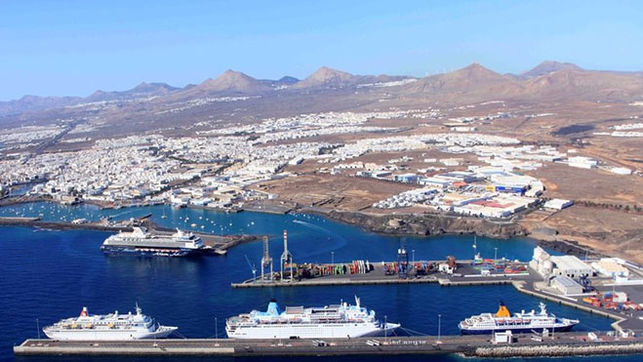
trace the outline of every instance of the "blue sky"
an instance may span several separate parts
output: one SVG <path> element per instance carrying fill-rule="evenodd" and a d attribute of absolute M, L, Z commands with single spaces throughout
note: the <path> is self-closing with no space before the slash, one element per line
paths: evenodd
<path fill-rule="evenodd" d="M 278 78 L 288 74 L 302 79 L 320 66 L 325 65 L 357 74 L 405 74 L 419 76 L 457 69 L 475 61 L 500 73 L 525 71 L 545 59 L 568 61 L 589 69 L 643 70 L 643 1 L 330 1 L 124 1 L 0 1 L 0 100 L 19 98 L 24 94 L 47 95 L 88 95 L 97 89 L 125 90 L 143 81 L 161 81 L 177 86 L 200 82 L 231 68 L 258 78 Z"/>

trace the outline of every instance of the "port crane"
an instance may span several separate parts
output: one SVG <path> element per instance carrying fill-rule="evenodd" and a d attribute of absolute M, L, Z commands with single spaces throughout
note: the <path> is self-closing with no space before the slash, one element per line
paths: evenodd
<path fill-rule="evenodd" d="M 293 255 L 288 251 L 287 230 L 284 230 L 283 234 L 284 246 L 284 251 L 281 256 L 280 261 L 280 280 L 284 281 L 284 270 L 287 265 L 290 269 L 290 280 L 292 281 L 294 277 L 293 270 Z"/>
<path fill-rule="evenodd" d="M 400 279 L 407 279 L 409 275 L 409 263 L 408 254 L 406 248 L 406 239 L 402 238 L 400 241 L 400 246 L 398 249 L 398 274 Z"/>
<path fill-rule="evenodd" d="M 269 241 L 267 236 L 264 236 L 263 241 L 263 256 L 261 260 L 261 279 L 262 281 L 266 280 L 266 276 L 267 268 L 269 268 L 269 273 L 267 276 L 267 280 L 272 281 L 273 277 L 273 261 L 269 253 Z"/>
<path fill-rule="evenodd" d="M 253 284 L 256 280 L 256 271 L 257 273 L 256 265 L 250 262 L 249 257 L 248 259 L 247 255 L 244 255 L 247 262 L 252 272 L 253 276 Z"/>

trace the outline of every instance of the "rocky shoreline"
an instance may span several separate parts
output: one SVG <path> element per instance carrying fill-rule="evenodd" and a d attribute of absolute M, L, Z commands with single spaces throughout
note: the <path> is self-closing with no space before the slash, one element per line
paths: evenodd
<path fill-rule="evenodd" d="M 444 215 L 426 214 L 400 214 L 378 215 L 361 212 L 353 212 L 307 208 L 302 208 L 299 212 L 318 214 L 340 222 L 359 226 L 365 230 L 376 233 L 388 235 L 425 236 L 435 236 L 447 234 L 465 235 L 469 234 L 504 239 L 524 236 L 528 234 L 527 230 L 517 223 L 509 222 L 493 222 L 485 219 Z"/>
<path fill-rule="evenodd" d="M 515 237 L 528 237 L 536 241 L 539 245 L 566 254 L 582 256 L 588 255 L 592 256 L 604 255 L 593 249 L 585 247 L 574 241 L 545 239 L 532 234 L 527 229 L 517 222 L 511 221 L 496 222 L 480 218 L 430 214 L 402 214 L 378 215 L 361 212 L 352 212 L 311 208 L 302 208 L 297 211 L 305 213 L 312 213 L 324 216 L 339 222 L 358 226 L 367 231 L 387 235 L 410 236 L 468 235 L 475 235 L 499 239 L 507 239 Z"/>

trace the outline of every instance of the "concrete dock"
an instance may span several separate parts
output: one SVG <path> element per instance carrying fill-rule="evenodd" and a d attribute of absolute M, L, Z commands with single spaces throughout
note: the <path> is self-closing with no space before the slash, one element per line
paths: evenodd
<path fill-rule="evenodd" d="M 435 336 L 413 337 L 390 337 L 312 340 L 297 339 L 273 340 L 192 339 L 141 340 L 116 342 L 98 341 L 62 341 L 29 339 L 14 348 L 14 355 L 56 355 L 113 356 L 117 355 L 140 356 L 300 356 L 313 355 L 318 356 L 345 355 L 402 354 L 444 354 L 457 353 L 469 356 L 532 356 L 535 350 L 541 356 L 601 354 L 600 353 L 620 354 L 643 353 L 643 338 L 632 337 L 621 339 L 601 334 L 598 340 L 589 340 L 586 333 L 558 333 L 553 337 L 546 337 L 542 340 L 532 339 L 532 335 L 517 335 L 512 345 L 501 344 L 495 345 L 490 342 L 490 336 L 444 336 L 439 339 Z"/>
<path fill-rule="evenodd" d="M 510 284 L 514 281 L 528 281 L 537 279 L 536 275 L 528 270 L 522 273 L 507 274 L 503 273 L 494 273 L 484 277 L 470 265 L 472 261 L 464 260 L 458 262 L 458 268 L 457 273 L 451 274 L 432 272 L 425 275 L 417 275 L 411 272 L 408 278 L 400 278 L 397 274 L 387 275 L 383 264 L 390 264 L 394 262 L 381 262 L 371 263 L 375 268 L 367 273 L 325 275 L 312 278 L 306 278 L 291 280 L 284 278 L 284 280 L 254 280 L 250 279 L 239 283 L 231 283 L 232 288 L 255 288 L 278 287 L 319 286 L 346 285 L 369 285 L 438 283 L 443 286 L 487 285 Z M 419 261 L 419 263 L 429 263 L 436 265 L 442 261 Z M 327 265 L 342 265 L 346 264 L 336 263 Z"/>
<path fill-rule="evenodd" d="M 71 222 L 49 221 L 44 221 L 37 217 L 0 217 L 0 226 L 24 226 L 55 230 L 91 230 L 113 232 L 127 231 L 128 232 L 132 231 L 133 223 L 109 223 L 104 221 L 76 223 Z M 248 235 L 244 234 L 234 235 L 218 235 L 188 230 L 201 238 L 208 249 L 203 251 L 212 251 L 212 254 L 223 254 L 228 250 L 236 246 L 244 243 L 258 240 L 263 235 Z M 137 225 L 144 226 L 153 232 L 160 234 L 170 235 L 176 232 L 176 229 L 163 227 L 149 220 L 149 215 L 135 219 Z"/>
<path fill-rule="evenodd" d="M 437 283 L 441 286 L 446 287 L 510 284 L 521 292 L 559 304 L 564 305 L 615 320 L 612 326 L 616 331 L 630 330 L 638 334 L 643 333 L 643 311 L 619 311 L 593 306 L 582 301 L 583 295 L 579 296 L 566 297 L 555 291 L 549 290 L 543 286 L 542 278 L 529 268 L 526 273 L 509 274 L 499 273 L 483 276 L 474 272 L 468 261 L 459 261 L 457 273 L 449 275 L 444 273 L 432 272 L 427 275 L 416 276 L 412 275 L 408 278 L 402 279 L 397 275 L 386 275 L 379 265 L 372 272 L 361 274 L 328 275 L 309 279 L 274 281 L 249 280 L 239 283 L 231 283 L 233 288 L 301 287 L 355 285 L 415 284 L 430 283 Z"/>

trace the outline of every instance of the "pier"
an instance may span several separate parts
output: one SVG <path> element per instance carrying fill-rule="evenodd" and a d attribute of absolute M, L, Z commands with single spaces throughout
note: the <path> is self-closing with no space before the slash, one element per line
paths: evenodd
<path fill-rule="evenodd" d="M 134 225 L 140 225 L 145 227 L 152 232 L 159 234 L 165 234 L 170 235 L 176 232 L 176 229 L 163 227 L 149 220 L 149 214 L 126 223 L 110 223 L 103 220 L 96 222 L 81 222 L 77 223 L 71 222 L 45 221 L 37 217 L 0 217 L 0 226 L 24 226 L 55 230 L 90 230 L 112 232 L 116 233 L 122 231 L 131 232 Z M 203 250 L 207 253 L 216 254 L 225 254 L 227 250 L 233 247 L 247 242 L 251 242 L 259 239 L 261 235 L 248 235 L 244 234 L 236 235 L 218 235 L 200 232 L 195 232 L 188 230 L 183 230 L 192 233 L 200 237 L 208 248 Z"/>
<path fill-rule="evenodd" d="M 485 285 L 511 285 L 520 292 L 559 304 L 564 305 L 590 313 L 613 319 L 612 328 L 619 332 L 626 331 L 643 332 L 643 320 L 638 317 L 643 317 L 643 311 L 634 312 L 610 310 L 584 303 L 581 298 L 585 295 L 570 297 L 563 297 L 544 288 L 542 278 L 530 268 L 526 268 L 526 272 L 509 274 L 498 272 L 483 276 L 472 267 L 470 259 L 457 262 L 457 272 L 450 274 L 432 271 L 424 275 L 414 275 L 413 270 L 407 278 L 401 278 L 396 274 L 386 274 L 384 266 L 393 262 L 383 262 L 373 263 L 374 269 L 366 273 L 327 275 L 306 279 L 276 279 L 270 280 L 250 279 L 240 283 L 231 283 L 232 288 L 304 287 L 358 285 L 413 284 L 436 283 L 444 287 L 451 287 Z M 444 261 L 419 262 L 429 264 L 443 263 Z M 333 269 L 336 264 L 330 264 Z"/>
<path fill-rule="evenodd" d="M 311 356 L 394 354 L 447 354 L 456 353 L 474 357 L 559 356 L 598 354 L 630 354 L 643 352 L 643 337 L 618 338 L 604 334 L 595 339 L 590 339 L 586 333 L 556 333 L 555 337 L 546 337 L 539 339 L 530 334 L 515 335 L 512 344 L 492 344 L 490 335 L 472 336 L 375 337 L 367 338 L 313 340 L 299 339 L 243 340 L 221 339 L 175 339 L 119 341 L 60 341 L 37 339 L 28 339 L 13 349 L 15 355 L 27 355 L 138 356 Z"/>
<path fill-rule="evenodd" d="M 369 263 L 374 267 L 366 273 L 355 273 L 335 274 L 306 278 L 261 280 L 260 278 L 247 280 L 239 283 L 230 283 L 233 288 L 295 287 L 312 286 L 359 285 L 406 284 L 438 283 L 443 286 L 488 285 L 510 284 L 515 281 L 530 281 L 538 278 L 535 274 L 527 269 L 523 272 L 510 274 L 497 272 L 489 275 L 483 276 L 471 266 L 471 260 L 464 260 L 457 263 L 457 273 L 448 274 L 432 271 L 420 274 L 412 268 L 408 278 L 400 278 L 398 274 L 387 273 L 386 266 L 395 262 L 377 262 Z M 437 265 L 445 260 L 419 261 L 412 262 L 427 265 Z M 351 263 L 336 263 L 334 264 L 320 264 L 325 268 L 333 269 Z"/>

